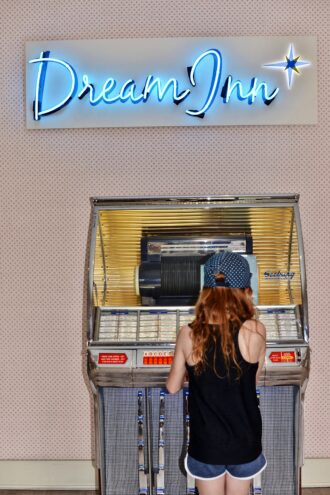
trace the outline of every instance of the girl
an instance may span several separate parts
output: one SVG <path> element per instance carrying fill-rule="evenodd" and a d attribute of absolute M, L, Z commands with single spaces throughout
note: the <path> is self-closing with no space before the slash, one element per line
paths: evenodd
<path fill-rule="evenodd" d="M 178 336 L 173 363 L 166 384 L 169 393 L 176 393 L 181 389 L 187 372 L 189 379 L 190 441 L 185 464 L 186 469 L 196 480 L 196 485 L 200 495 L 248 495 L 252 478 L 266 467 L 267 462 L 262 452 L 261 440 L 262 424 L 256 393 L 256 384 L 265 359 L 265 326 L 254 318 L 254 309 L 250 284 L 251 276 L 248 261 L 237 253 L 224 252 L 211 256 L 204 266 L 204 286 L 197 301 L 194 321 L 188 326 L 182 327 Z"/>

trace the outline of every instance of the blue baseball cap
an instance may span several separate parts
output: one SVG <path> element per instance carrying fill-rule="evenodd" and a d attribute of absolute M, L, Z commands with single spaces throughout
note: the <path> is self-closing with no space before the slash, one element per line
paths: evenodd
<path fill-rule="evenodd" d="M 250 287 L 251 279 L 250 267 L 248 261 L 240 255 L 234 252 L 225 251 L 225 252 L 218 253 L 211 256 L 204 265 L 204 286 L 209 288 L 223 286 L 221 287 L 238 288 L 246 288 Z M 225 279 L 217 282 L 215 276 L 220 273 L 224 274 Z"/>

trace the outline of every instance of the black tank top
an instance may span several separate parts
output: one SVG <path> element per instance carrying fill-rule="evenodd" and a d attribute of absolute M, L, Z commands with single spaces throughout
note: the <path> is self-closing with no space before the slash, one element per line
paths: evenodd
<path fill-rule="evenodd" d="M 242 464 L 252 461 L 258 457 L 262 450 L 261 442 L 262 428 L 261 418 L 256 395 L 256 375 L 258 363 L 248 363 L 241 355 L 238 343 L 239 330 L 232 329 L 237 358 L 242 372 L 241 376 L 237 380 L 237 368 L 233 366 L 227 372 L 220 346 L 220 336 L 216 346 L 217 350 L 215 360 L 216 374 L 213 368 L 214 344 L 209 345 L 206 352 L 207 363 L 200 374 L 196 374 L 193 366 L 187 366 L 189 377 L 189 404 L 190 426 L 190 440 L 188 452 L 193 458 L 208 464 Z"/>

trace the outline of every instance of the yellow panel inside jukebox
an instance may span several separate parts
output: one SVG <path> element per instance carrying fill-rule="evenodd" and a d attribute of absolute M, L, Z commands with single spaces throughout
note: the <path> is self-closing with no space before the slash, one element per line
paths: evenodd
<path fill-rule="evenodd" d="M 234 235 L 240 233 L 248 233 L 253 238 L 253 253 L 256 257 L 258 270 L 258 305 L 278 305 L 301 304 L 302 295 L 297 233 L 293 207 L 224 207 L 165 208 L 153 209 L 151 205 L 149 209 L 105 209 L 99 211 L 95 250 L 93 286 L 93 301 L 95 306 L 141 306 L 141 297 L 137 295 L 135 285 L 136 269 L 141 259 L 141 237 L 146 236 L 188 236 L 200 238 L 221 235 Z"/>

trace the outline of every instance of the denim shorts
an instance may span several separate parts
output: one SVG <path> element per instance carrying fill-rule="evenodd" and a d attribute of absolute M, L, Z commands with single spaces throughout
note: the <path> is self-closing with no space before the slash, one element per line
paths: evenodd
<path fill-rule="evenodd" d="M 185 457 L 185 468 L 188 474 L 195 478 L 203 480 L 210 480 L 222 477 L 227 473 L 232 477 L 243 480 L 252 479 L 266 468 L 267 464 L 266 457 L 262 453 L 254 460 L 248 463 L 233 465 L 216 465 L 206 464 L 195 459 L 188 455 Z"/>

